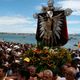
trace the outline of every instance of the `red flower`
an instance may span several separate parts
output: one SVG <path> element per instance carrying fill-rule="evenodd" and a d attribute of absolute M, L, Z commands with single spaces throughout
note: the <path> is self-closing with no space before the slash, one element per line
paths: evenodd
<path fill-rule="evenodd" d="M 41 50 L 37 48 L 32 51 L 35 53 L 41 53 Z"/>

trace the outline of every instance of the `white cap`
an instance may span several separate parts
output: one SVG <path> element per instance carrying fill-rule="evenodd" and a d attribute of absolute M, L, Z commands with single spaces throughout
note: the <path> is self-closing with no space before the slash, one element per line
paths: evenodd
<path fill-rule="evenodd" d="M 76 57 L 74 57 L 73 60 L 77 60 L 76 59 L 80 60 L 80 57 L 78 56 Z"/>
<path fill-rule="evenodd" d="M 7 48 L 7 51 L 11 51 L 12 49 L 11 48 Z"/>
<path fill-rule="evenodd" d="M 17 45 L 15 45 L 14 48 L 18 49 L 21 48 Z"/>

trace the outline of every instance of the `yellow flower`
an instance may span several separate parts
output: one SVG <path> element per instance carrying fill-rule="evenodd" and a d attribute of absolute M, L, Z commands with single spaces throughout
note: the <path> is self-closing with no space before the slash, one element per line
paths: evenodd
<path fill-rule="evenodd" d="M 24 57 L 24 61 L 29 62 L 30 62 L 30 60 L 27 56 L 25 59 Z"/>

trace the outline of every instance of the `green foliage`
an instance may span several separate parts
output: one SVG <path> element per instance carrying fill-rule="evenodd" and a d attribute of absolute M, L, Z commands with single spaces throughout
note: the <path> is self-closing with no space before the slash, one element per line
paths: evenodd
<path fill-rule="evenodd" d="M 46 48 L 41 49 L 43 50 L 36 48 L 32 48 L 28 50 L 24 53 L 22 57 L 25 57 L 26 54 L 26 58 L 27 56 L 30 60 L 30 65 L 34 65 L 37 69 L 37 72 L 39 72 L 45 69 L 50 69 L 55 73 L 60 74 L 60 68 L 65 64 L 68 62 L 70 62 L 72 60 L 71 55 L 71 54 L 68 50 L 64 48 L 60 48 L 50 49 L 46 47 Z"/>

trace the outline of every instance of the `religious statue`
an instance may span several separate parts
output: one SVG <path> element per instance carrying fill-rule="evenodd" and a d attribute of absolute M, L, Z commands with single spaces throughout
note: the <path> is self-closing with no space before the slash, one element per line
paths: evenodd
<path fill-rule="evenodd" d="M 72 12 L 72 10 L 71 9 L 61 10 L 56 10 L 56 9 L 53 5 L 53 4 L 52 0 L 48 0 L 48 6 L 47 7 L 43 6 L 42 8 L 42 12 L 35 15 L 34 17 L 38 19 L 37 26 L 36 37 L 38 45 L 47 46 L 51 47 L 58 46 L 62 46 L 67 43 L 68 39 L 67 25 L 66 20 L 66 16 L 70 15 Z"/>

